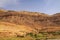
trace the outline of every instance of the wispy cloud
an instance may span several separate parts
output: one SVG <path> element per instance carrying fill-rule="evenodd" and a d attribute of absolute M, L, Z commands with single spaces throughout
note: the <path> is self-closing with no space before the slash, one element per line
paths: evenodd
<path fill-rule="evenodd" d="M 50 5 L 53 0 L 44 0 L 47 6 Z"/>
<path fill-rule="evenodd" d="M 0 0 L 0 7 L 3 7 L 7 2 L 7 0 Z"/>
<path fill-rule="evenodd" d="M 1 7 L 10 6 L 8 5 L 13 6 L 18 6 L 19 3 L 18 0 L 0 0 L 0 7 Z"/>

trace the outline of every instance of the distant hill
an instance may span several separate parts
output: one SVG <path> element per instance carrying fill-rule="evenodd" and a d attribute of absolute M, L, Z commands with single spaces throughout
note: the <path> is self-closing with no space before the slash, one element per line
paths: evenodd
<path fill-rule="evenodd" d="M 49 14 L 39 13 L 39 12 L 28 12 L 28 11 L 13 11 L 13 10 L 0 10 L 0 25 L 4 25 L 3 27 L 2 26 L 0 26 L 3 30 L 8 30 L 8 27 L 10 30 L 12 30 L 11 28 L 13 28 L 14 31 L 16 29 L 16 31 L 19 30 L 19 31 L 25 31 L 26 32 L 29 33 L 29 32 L 37 32 L 38 33 L 38 32 L 52 32 L 52 31 L 60 31 L 60 13 L 54 14 L 54 15 L 48 15 Z M 18 29 L 16 29 L 17 27 Z M 13 26 L 14 23 L 14 26 Z M 3 23 L 2 23 L 3 22 Z M 2 23 L 2 24 L 1 23 Z M 6 28 L 7 27 L 7 28 Z M 13 27 L 14 27 L 14 28 Z M 6 29 L 5 29 L 6 28 Z"/>

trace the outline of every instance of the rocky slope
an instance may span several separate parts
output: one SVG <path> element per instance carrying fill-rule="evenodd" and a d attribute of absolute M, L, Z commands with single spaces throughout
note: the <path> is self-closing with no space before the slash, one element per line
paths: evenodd
<path fill-rule="evenodd" d="M 49 32 L 56 31 L 60 31 L 60 13 L 59 13 L 52 15 L 48 15 L 43 13 L 35 12 L 22 11 L 18 12 L 20 11 L 16 11 L 8 10 L 9 11 L 4 10 L 0 10 L 0 30 L 2 31 L 3 30 L 7 30 L 13 32 L 14 32 L 14 33 L 22 31 L 26 33 L 33 32 L 38 32 L 36 33 L 41 32 Z M 21 34 L 23 32 L 19 33 Z"/>

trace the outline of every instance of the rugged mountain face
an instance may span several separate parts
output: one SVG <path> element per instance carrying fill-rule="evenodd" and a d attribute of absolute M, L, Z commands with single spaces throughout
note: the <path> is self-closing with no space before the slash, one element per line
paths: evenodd
<path fill-rule="evenodd" d="M 46 23 L 47 23 L 47 18 L 46 17 L 48 16 L 46 14 L 43 14 L 42 13 L 41 14 L 36 12 L 26 12 L 26 11 L 22 11 L 22 12 L 16 12 L 16 11 L 7 11 L 7 12 L 2 12 L 2 13 L 0 13 L 0 20 L 5 22 L 13 23 L 18 25 L 24 25 L 28 27 L 30 27 L 36 30 L 41 30 L 42 28 L 46 26 Z M 44 26 L 42 27 L 42 26 Z M 44 24 L 44 25 L 43 25 Z"/>
<path fill-rule="evenodd" d="M 10 24 L 12 25 L 15 24 L 14 28 L 13 28 L 15 30 L 14 28 L 18 28 L 19 31 L 21 31 L 23 29 L 23 31 L 25 31 L 25 32 L 27 31 L 28 34 L 28 31 L 30 32 L 52 32 L 52 31 L 60 31 L 60 13 L 54 14 L 54 15 L 48 15 L 43 13 L 39 13 L 39 12 L 28 12 L 28 11 L 20 11 L 20 12 L 19 11 L 11 11 L 11 10 L 5 11 L 5 10 L 0 10 L 0 25 L 1 25 L 1 22 L 5 22 L 2 25 L 4 25 L 5 24 L 6 26 L 3 27 L 1 26 L 3 30 L 4 29 L 4 27 L 8 27 L 5 29 L 6 30 L 11 27 L 12 28 L 13 26 L 9 26 Z M 16 26 L 16 25 L 19 25 L 19 26 Z M 11 28 L 10 30 L 12 30 Z M 7 23 L 7 22 L 9 22 Z M 7 26 L 7 25 L 9 25 Z M 23 25 L 21 26 L 21 25 Z M 27 31 L 27 30 L 29 30 Z M 9 23 L 9 24 L 8 23 Z M 8 26 L 9 26 L 9 27 Z"/>

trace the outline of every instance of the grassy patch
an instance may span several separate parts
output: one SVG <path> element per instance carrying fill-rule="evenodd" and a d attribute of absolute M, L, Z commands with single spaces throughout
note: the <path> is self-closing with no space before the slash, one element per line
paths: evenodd
<path fill-rule="evenodd" d="M 47 33 L 43 32 L 42 34 L 42 32 L 37 34 L 29 33 L 25 36 L 23 37 L 18 37 L 20 36 L 16 37 L 1 37 L 0 40 L 47 40 L 47 38 L 54 39 L 60 38 L 60 35 L 58 31 L 58 33 L 56 32 L 52 32 L 48 33 L 47 31 Z"/>

